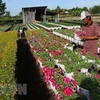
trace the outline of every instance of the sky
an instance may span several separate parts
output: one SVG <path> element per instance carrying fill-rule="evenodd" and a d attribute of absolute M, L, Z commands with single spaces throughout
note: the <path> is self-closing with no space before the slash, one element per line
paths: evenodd
<path fill-rule="evenodd" d="M 81 7 L 79 8 L 84 7 L 85 7 L 85 6 L 89 8 L 95 6 L 96 5 L 100 5 L 100 0 L 1 0 L 6 3 L 6 9 L 7 7 L 6 11 L 10 11 L 10 13 L 13 17 L 14 16 L 18 14 L 22 11 L 22 8 L 27 7 L 31 7 L 42 6 L 46 6 L 50 9 L 54 9 L 57 8 L 58 5 L 60 8 L 70 9 L 74 7 Z"/>

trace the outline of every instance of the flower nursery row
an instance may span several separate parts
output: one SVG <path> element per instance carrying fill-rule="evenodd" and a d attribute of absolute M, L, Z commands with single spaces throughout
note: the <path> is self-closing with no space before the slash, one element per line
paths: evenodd
<path fill-rule="evenodd" d="M 80 46 L 84 45 L 83 44 L 82 40 L 81 42 L 79 36 L 79 35 L 86 34 L 86 33 L 81 31 L 79 27 L 80 26 L 64 26 L 66 27 L 64 30 L 62 26 L 62 30 L 60 27 L 60 29 L 56 29 L 55 26 L 53 30 L 50 28 L 40 24 L 36 23 L 35 25 L 37 25 L 48 31 L 49 31 L 58 36 L 68 40 L 73 43 L 75 43 Z M 98 54 L 100 54 L 100 50 L 99 46 L 97 50 Z M 48 24 L 54 24 L 52 23 L 45 23 Z M 92 56 L 91 59 L 94 59 Z M 100 47 L 100 42 L 99 45 Z M 93 55 L 94 55 L 94 54 L 93 53 Z"/>
<path fill-rule="evenodd" d="M 0 31 L 4 31 L 3 32 L 7 30 L 13 26 L 9 25 L 1 25 L 0 27 Z"/>
<path fill-rule="evenodd" d="M 82 57 L 83 51 L 82 53 L 81 49 L 78 49 L 78 54 L 66 48 L 65 47 L 66 44 L 69 45 L 69 42 L 66 40 L 60 37 L 56 36 L 50 32 L 48 32 L 42 29 L 37 29 L 39 30 L 27 31 L 26 30 L 26 35 L 30 45 L 31 46 L 35 57 L 40 65 L 41 69 L 43 72 L 45 76 L 45 81 L 47 85 L 51 86 L 54 91 L 56 95 L 56 100 L 90 100 L 91 98 L 94 100 L 99 100 L 100 92 L 99 94 L 100 90 L 99 88 L 100 86 L 100 70 L 96 63 L 91 62 L 91 63 L 85 61 Z"/>
<path fill-rule="evenodd" d="M 14 96 L 16 92 L 16 85 L 14 77 L 15 73 L 14 75 L 15 71 L 14 73 L 15 69 L 16 57 L 16 53 L 17 47 L 16 42 L 17 36 L 15 31 L 11 31 L 7 32 L 0 32 L 0 100 L 13 100 L 14 98 Z"/>
<path fill-rule="evenodd" d="M 29 23 L 26 25 L 29 30 L 33 30 L 38 29 L 40 28 L 38 27 L 32 23 Z"/>

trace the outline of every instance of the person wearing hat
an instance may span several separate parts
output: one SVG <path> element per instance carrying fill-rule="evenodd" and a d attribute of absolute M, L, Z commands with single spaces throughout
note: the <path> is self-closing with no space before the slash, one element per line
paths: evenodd
<path fill-rule="evenodd" d="M 80 20 L 81 19 L 84 23 L 84 26 L 81 27 L 81 30 L 86 32 L 86 35 L 83 35 L 80 37 L 83 42 L 83 49 L 87 50 L 85 51 L 88 52 L 89 52 L 93 54 L 93 55 L 97 55 L 98 44 L 98 40 L 100 36 L 100 28 L 98 24 L 91 19 L 91 16 L 89 12 L 87 11 L 82 11 L 81 16 Z"/>

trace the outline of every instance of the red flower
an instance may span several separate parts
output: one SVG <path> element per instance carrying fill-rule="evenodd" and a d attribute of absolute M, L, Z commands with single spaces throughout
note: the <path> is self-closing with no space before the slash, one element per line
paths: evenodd
<path fill-rule="evenodd" d="M 62 98 L 60 94 L 57 94 L 56 96 L 56 100 L 62 100 Z"/>
<path fill-rule="evenodd" d="M 66 96 L 71 96 L 72 95 L 72 91 L 71 87 L 66 87 L 68 88 L 63 88 L 62 91 Z"/>
<path fill-rule="evenodd" d="M 100 79 L 100 74 L 96 74 L 95 77 L 96 78 Z"/>
<path fill-rule="evenodd" d="M 56 83 L 53 77 L 50 79 L 50 80 L 53 86 L 56 86 Z"/>
<path fill-rule="evenodd" d="M 40 59 L 41 62 L 43 63 L 45 60 L 44 59 Z"/>
<path fill-rule="evenodd" d="M 45 81 L 48 85 L 49 81 L 49 78 L 45 78 Z"/>
<path fill-rule="evenodd" d="M 86 50 L 84 49 L 79 50 L 81 51 L 83 55 L 86 55 Z"/>
<path fill-rule="evenodd" d="M 60 85 L 58 84 L 56 84 L 55 88 L 58 89 L 60 88 Z"/>
<path fill-rule="evenodd" d="M 63 79 L 65 83 L 69 83 L 70 82 L 70 78 L 66 77 L 63 78 L 65 79 Z"/>
<path fill-rule="evenodd" d="M 63 50 L 54 50 L 50 53 L 54 56 L 57 56 L 62 54 L 63 52 Z"/>
<path fill-rule="evenodd" d="M 75 80 L 72 80 L 72 83 L 75 87 L 77 84 Z"/>

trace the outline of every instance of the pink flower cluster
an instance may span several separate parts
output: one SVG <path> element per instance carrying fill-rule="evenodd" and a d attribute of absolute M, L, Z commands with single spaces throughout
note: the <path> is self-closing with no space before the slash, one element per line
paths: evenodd
<path fill-rule="evenodd" d="M 63 100 L 62 96 L 58 93 L 56 96 L 56 100 Z"/>
<path fill-rule="evenodd" d="M 62 84 L 58 84 L 55 80 L 53 75 L 57 73 L 57 71 L 52 69 L 48 67 L 43 67 L 42 70 L 45 76 L 45 81 L 47 84 L 48 85 L 50 81 L 52 85 L 52 86 L 56 88 L 54 89 L 58 89 L 61 88 L 62 92 L 65 96 L 70 96 L 74 93 L 73 88 L 78 86 L 77 85 L 77 84 L 75 80 L 73 79 L 71 79 L 68 77 L 61 78 L 63 82 Z M 56 100 L 62 100 L 62 96 L 58 93 L 56 96 Z"/>
<path fill-rule="evenodd" d="M 86 50 L 85 49 L 81 49 L 80 52 L 82 52 L 83 55 L 86 55 Z"/>
<path fill-rule="evenodd" d="M 72 93 L 72 89 L 69 85 L 69 87 L 66 87 L 62 89 L 62 92 L 67 96 L 71 96 L 73 92 Z"/>
<path fill-rule="evenodd" d="M 52 83 L 52 87 L 53 85 L 56 89 L 60 88 L 60 85 L 56 83 L 56 82 L 53 76 L 56 72 L 56 70 L 52 70 L 52 69 L 48 67 L 43 67 L 45 68 L 42 68 L 43 73 L 44 71 L 45 77 L 45 81 L 48 85 L 50 81 Z"/>
<path fill-rule="evenodd" d="M 86 32 L 79 29 L 74 29 L 75 33 L 78 37 L 84 35 L 86 35 Z"/>
<path fill-rule="evenodd" d="M 50 53 L 54 56 L 58 56 L 62 54 L 63 52 L 63 50 L 54 50 Z"/>
<path fill-rule="evenodd" d="M 96 74 L 95 77 L 96 78 L 100 79 L 100 74 Z"/>
<path fill-rule="evenodd" d="M 73 80 L 67 77 L 64 77 L 63 81 L 64 81 L 64 83 L 66 83 L 70 85 L 68 87 L 65 87 L 62 90 L 63 93 L 67 96 L 71 96 L 73 92 L 73 88 L 72 87 L 76 87 L 77 86 L 77 84 L 75 80 Z M 71 87 L 71 86 L 73 86 Z"/>
<path fill-rule="evenodd" d="M 71 79 L 67 77 L 63 77 L 65 78 L 63 79 L 64 83 L 68 83 L 67 84 L 71 82 L 72 85 L 75 86 L 77 85 L 76 81 Z"/>

